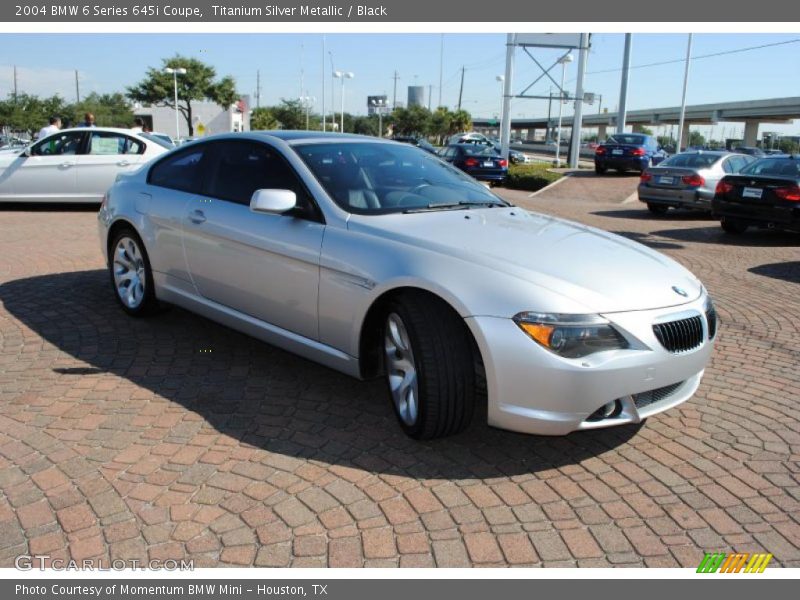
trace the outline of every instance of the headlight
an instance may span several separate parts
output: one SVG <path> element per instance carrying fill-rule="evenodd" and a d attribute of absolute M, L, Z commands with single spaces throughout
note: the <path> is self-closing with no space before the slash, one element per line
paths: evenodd
<path fill-rule="evenodd" d="M 606 319 L 597 315 L 552 314 L 524 312 L 516 315 L 513 320 L 524 332 L 539 344 L 558 355 L 567 358 L 578 358 L 602 351 L 629 348 L 628 342 Z"/>

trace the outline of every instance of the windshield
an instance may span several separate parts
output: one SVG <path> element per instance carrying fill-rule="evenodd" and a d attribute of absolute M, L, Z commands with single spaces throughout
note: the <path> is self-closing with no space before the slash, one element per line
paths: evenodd
<path fill-rule="evenodd" d="M 755 161 L 740 171 L 741 174 L 748 175 L 782 176 L 795 177 L 800 177 L 800 160 L 789 158 L 764 158 Z"/>
<path fill-rule="evenodd" d="M 438 158 L 415 147 L 395 144 L 364 142 L 297 145 L 294 149 L 334 201 L 346 211 L 361 214 L 384 214 L 415 209 L 433 209 L 446 206 L 478 205 L 505 206 L 504 202 L 494 195 L 484 186 Z"/>
<path fill-rule="evenodd" d="M 606 142 L 608 144 L 617 144 L 640 145 L 645 145 L 645 137 L 641 135 L 632 135 L 618 134 L 608 138 Z"/>
<path fill-rule="evenodd" d="M 668 167 L 709 168 L 723 157 L 719 155 L 686 153 L 675 155 L 661 162 L 659 166 Z"/>

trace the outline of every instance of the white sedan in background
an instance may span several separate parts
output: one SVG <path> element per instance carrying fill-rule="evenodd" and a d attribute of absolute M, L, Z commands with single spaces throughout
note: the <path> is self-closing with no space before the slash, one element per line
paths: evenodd
<path fill-rule="evenodd" d="M 61 202 L 100 203 L 105 193 L 114 182 L 118 174 L 136 169 L 142 164 L 169 150 L 167 144 L 157 138 L 125 129 L 93 127 L 61 130 L 19 151 L 0 153 L 0 202 Z"/>

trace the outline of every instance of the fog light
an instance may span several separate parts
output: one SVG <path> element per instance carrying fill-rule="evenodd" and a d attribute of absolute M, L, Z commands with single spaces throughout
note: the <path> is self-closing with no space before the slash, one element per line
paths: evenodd
<path fill-rule="evenodd" d="M 598 421 L 619 416 L 622 410 L 622 406 L 620 400 L 618 399 L 604 405 L 598 409 L 588 417 L 587 421 Z"/>

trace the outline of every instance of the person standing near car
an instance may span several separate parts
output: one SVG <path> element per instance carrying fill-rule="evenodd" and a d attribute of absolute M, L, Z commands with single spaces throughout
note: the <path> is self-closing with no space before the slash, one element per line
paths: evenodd
<path fill-rule="evenodd" d="M 135 133 L 140 133 L 144 132 L 144 128 L 145 124 L 143 119 L 140 117 L 136 117 L 134 120 L 134 126 L 130 130 Z"/>
<path fill-rule="evenodd" d="M 95 127 L 95 117 L 92 112 L 87 112 L 84 118 L 84 122 L 79 125 L 79 127 Z"/>
<path fill-rule="evenodd" d="M 37 136 L 37 139 L 41 140 L 59 131 L 61 127 L 61 119 L 56 116 L 51 116 L 49 119 L 49 125 L 42 127 Z"/>

